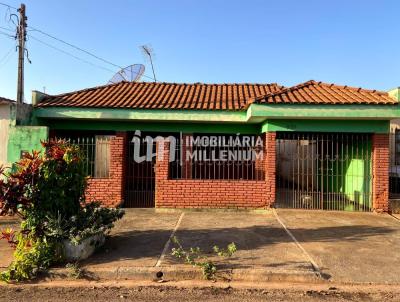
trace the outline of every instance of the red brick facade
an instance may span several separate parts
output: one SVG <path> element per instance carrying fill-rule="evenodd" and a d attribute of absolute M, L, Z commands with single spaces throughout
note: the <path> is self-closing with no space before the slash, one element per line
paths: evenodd
<path fill-rule="evenodd" d="M 164 208 L 264 208 L 273 206 L 275 201 L 276 183 L 276 132 L 264 133 L 264 153 L 263 162 L 256 162 L 256 169 L 264 168 L 265 180 L 207 180 L 191 179 L 186 175 L 185 179 L 169 179 L 169 157 L 167 145 L 159 146 L 164 148 L 164 155 L 162 159 L 157 158 L 155 169 L 155 175 L 156 179 L 155 192 L 156 207 Z M 99 201 L 108 206 L 119 206 L 124 198 L 124 187 L 126 159 L 126 133 L 118 133 L 111 140 L 110 178 L 89 179 L 87 194 L 87 201 Z M 372 182 L 373 200 L 373 210 L 377 212 L 387 212 L 389 208 L 389 134 L 374 134 L 372 140 L 372 164 L 373 178 Z"/>
<path fill-rule="evenodd" d="M 389 134 L 374 134 L 372 138 L 372 168 L 373 178 L 372 182 L 373 200 L 373 210 L 377 212 L 387 212 L 389 209 L 389 145 Z"/>
<path fill-rule="evenodd" d="M 264 162 L 265 166 L 266 190 L 266 204 L 272 207 L 275 202 L 276 188 L 276 132 L 265 133 L 264 139 L 265 147 L 265 160 Z"/>
<path fill-rule="evenodd" d="M 116 133 L 116 136 L 111 139 L 110 144 L 110 152 L 111 156 L 110 161 L 110 174 L 109 178 L 93 178 L 89 179 L 86 194 L 86 201 L 100 201 L 103 205 L 112 207 L 120 205 L 123 200 L 124 192 L 125 163 L 126 155 L 126 133 Z"/>
<path fill-rule="evenodd" d="M 169 149 L 167 144 L 163 146 L 159 144 L 158 148 L 164 148 L 164 155 L 162 161 L 158 158 L 156 164 L 156 207 L 175 208 L 263 208 L 268 207 L 273 204 L 275 197 L 275 133 L 267 133 L 265 137 L 266 152 L 264 152 L 265 174 L 266 179 L 261 181 L 237 180 L 212 180 L 182 179 L 176 180 L 168 179 L 168 172 L 169 166 L 168 162 L 169 154 Z"/>

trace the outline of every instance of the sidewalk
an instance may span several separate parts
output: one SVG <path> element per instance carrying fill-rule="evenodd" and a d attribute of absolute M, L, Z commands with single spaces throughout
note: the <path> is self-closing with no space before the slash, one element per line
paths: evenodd
<path fill-rule="evenodd" d="M 219 267 L 219 278 L 230 281 L 336 282 L 351 283 L 400 284 L 400 277 L 397 266 L 400 260 L 400 221 L 389 215 L 383 214 L 311 211 L 301 210 L 276 210 L 277 216 L 271 210 L 260 213 L 241 211 L 157 211 L 153 209 L 128 209 L 125 217 L 117 223 L 106 243 L 94 256 L 80 264 L 94 278 L 106 280 L 126 279 L 133 280 L 153 280 L 157 272 L 163 272 L 165 280 L 201 280 L 201 270 L 179 262 L 170 255 L 173 243 L 167 244 L 172 235 L 177 236 L 185 248 L 198 247 L 207 252 L 211 252 L 214 245 L 224 247 L 234 241 L 238 249 L 233 258 L 216 261 Z M 4 267 L 11 260 L 12 250 L 0 243 L 1 260 Z M 65 277 L 68 273 L 65 268 L 51 270 L 52 278 Z"/>
<path fill-rule="evenodd" d="M 198 279 L 203 278 L 199 269 L 182 263 L 171 256 L 172 242 L 163 254 L 164 248 L 173 232 L 179 239 L 185 248 L 198 247 L 207 252 L 211 252 L 214 245 L 224 247 L 233 241 L 239 250 L 232 258 L 220 260 L 214 259 L 220 266 L 220 272 L 223 278 L 230 280 L 260 280 L 310 281 L 318 278 L 315 273 L 312 266 L 273 216 L 272 212 L 266 212 L 258 214 L 241 211 L 237 212 L 225 211 L 202 212 L 190 211 L 156 212 L 152 209 L 128 210 L 126 217 L 119 222 L 102 250 L 83 263 L 86 270 L 95 273 L 98 277 L 106 279 L 126 278 L 131 279 L 154 278 L 157 271 L 162 271 L 167 279 L 179 280 Z"/>

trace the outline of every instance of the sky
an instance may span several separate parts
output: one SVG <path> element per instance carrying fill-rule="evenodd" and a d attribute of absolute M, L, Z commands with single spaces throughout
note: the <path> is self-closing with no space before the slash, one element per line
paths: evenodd
<path fill-rule="evenodd" d="M 32 64 L 25 64 L 25 99 L 30 102 L 32 89 L 55 94 L 106 84 L 118 68 L 98 60 L 29 28 L 31 26 L 84 49 L 119 66 L 141 63 L 146 66 L 146 75 L 152 76 L 151 67 L 148 60 L 139 49 L 142 44 L 151 45 L 154 51 L 154 63 L 157 80 L 164 82 L 245 83 L 278 83 L 285 86 L 291 86 L 312 79 L 325 82 L 381 90 L 387 90 L 400 86 L 400 47 L 399 30 L 400 1 L 340 0 L 331 1 L 311 0 L 258 1 L 254 0 L 204 0 L 200 1 L 124 0 L 105 1 L 101 0 L 25 0 L 28 19 L 28 36 L 27 47 Z M 3 33 L 13 34 L 15 27 L 8 16 L 16 11 L 0 5 L 0 96 L 16 99 L 17 55 L 15 51 L 15 41 Z M 87 64 L 39 42 L 34 38 L 92 63 Z M 0 0 L 0 2 L 19 8 L 20 2 L 13 0 Z"/>

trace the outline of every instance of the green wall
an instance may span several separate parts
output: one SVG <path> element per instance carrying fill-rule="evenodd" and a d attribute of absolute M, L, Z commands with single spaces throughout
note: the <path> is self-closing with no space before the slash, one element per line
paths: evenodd
<path fill-rule="evenodd" d="M 9 132 L 9 137 L 7 151 L 8 149 L 8 162 L 13 163 L 19 160 L 21 155 L 21 151 L 25 151 L 42 150 L 41 140 L 46 140 L 48 137 L 48 127 L 40 126 L 11 126 Z"/>
<path fill-rule="evenodd" d="M 323 167 L 320 168 L 333 172 L 332 174 L 326 173 L 325 177 L 320 177 L 320 183 L 330 192 L 334 192 L 343 193 L 346 198 L 349 202 L 347 207 L 342 210 L 357 210 L 357 206 L 364 205 L 371 208 L 371 183 L 372 179 L 371 174 L 371 166 L 372 144 L 371 140 L 365 141 L 353 142 L 347 147 L 342 149 L 339 145 L 337 154 L 331 154 L 331 156 L 338 156 L 337 160 L 325 160 L 320 163 Z M 340 200 L 337 204 L 343 204 Z"/>
<path fill-rule="evenodd" d="M 386 120 L 323 120 L 277 119 L 274 119 L 265 121 L 261 128 L 263 132 L 287 131 L 312 132 L 343 132 L 366 133 L 389 133 L 390 121 Z"/>
<path fill-rule="evenodd" d="M 42 120 L 40 124 L 48 126 L 50 129 L 61 130 L 61 129 L 68 130 L 100 130 L 123 131 L 133 131 L 138 130 L 160 132 L 181 132 L 192 133 L 196 132 L 209 133 L 228 133 L 255 134 L 260 133 L 260 125 L 256 124 L 219 123 L 197 123 L 169 122 L 171 123 L 163 122 L 125 122 L 121 121 L 81 120 L 78 122 L 74 122 L 70 120 Z"/>
<path fill-rule="evenodd" d="M 100 130 L 123 131 L 134 131 L 136 130 L 162 132 L 184 132 L 191 133 L 195 132 L 212 133 L 229 133 L 256 134 L 262 132 L 290 131 L 319 132 L 343 132 L 366 133 L 389 133 L 390 122 L 386 120 L 269 120 L 261 124 L 224 123 L 174 122 L 140 122 L 89 120 L 79 120 L 79 122 L 73 122 L 73 120 L 57 119 L 40 119 L 40 124 L 49 127 L 50 129 L 81 130 Z"/>

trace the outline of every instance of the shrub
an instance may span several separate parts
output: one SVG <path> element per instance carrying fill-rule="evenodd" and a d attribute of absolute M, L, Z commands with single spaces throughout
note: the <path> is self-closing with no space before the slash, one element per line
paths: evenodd
<path fill-rule="evenodd" d="M 106 234 L 114 226 L 114 222 L 124 215 L 123 210 L 102 208 L 98 203 L 84 204 L 84 195 L 87 184 L 87 179 L 84 167 L 84 156 L 78 147 L 61 140 L 41 143 L 46 150 L 43 155 L 35 151 L 31 154 L 25 154 L 21 160 L 16 163 L 16 173 L 5 173 L 4 168 L 0 168 L 0 173 L 5 176 L 6 180 L 0 178 L 0 215 L 10 215 L 17 214 L 22 218 L 21 231 L 17 235 L 11 230 L 4 230 L 0 239 L 4 239 L 16 247 L 14 255 L 14 260 L 6 272 L 1 274 L 1 278 L 6 281 L 14 280 L 19 281 L 35 277 L 38 272 L 48 269 L 51 265 L 62 260 L 61 245 L 62 240 L 67 239 L 77 244 L 82 240 L 96 234 Z"/>

